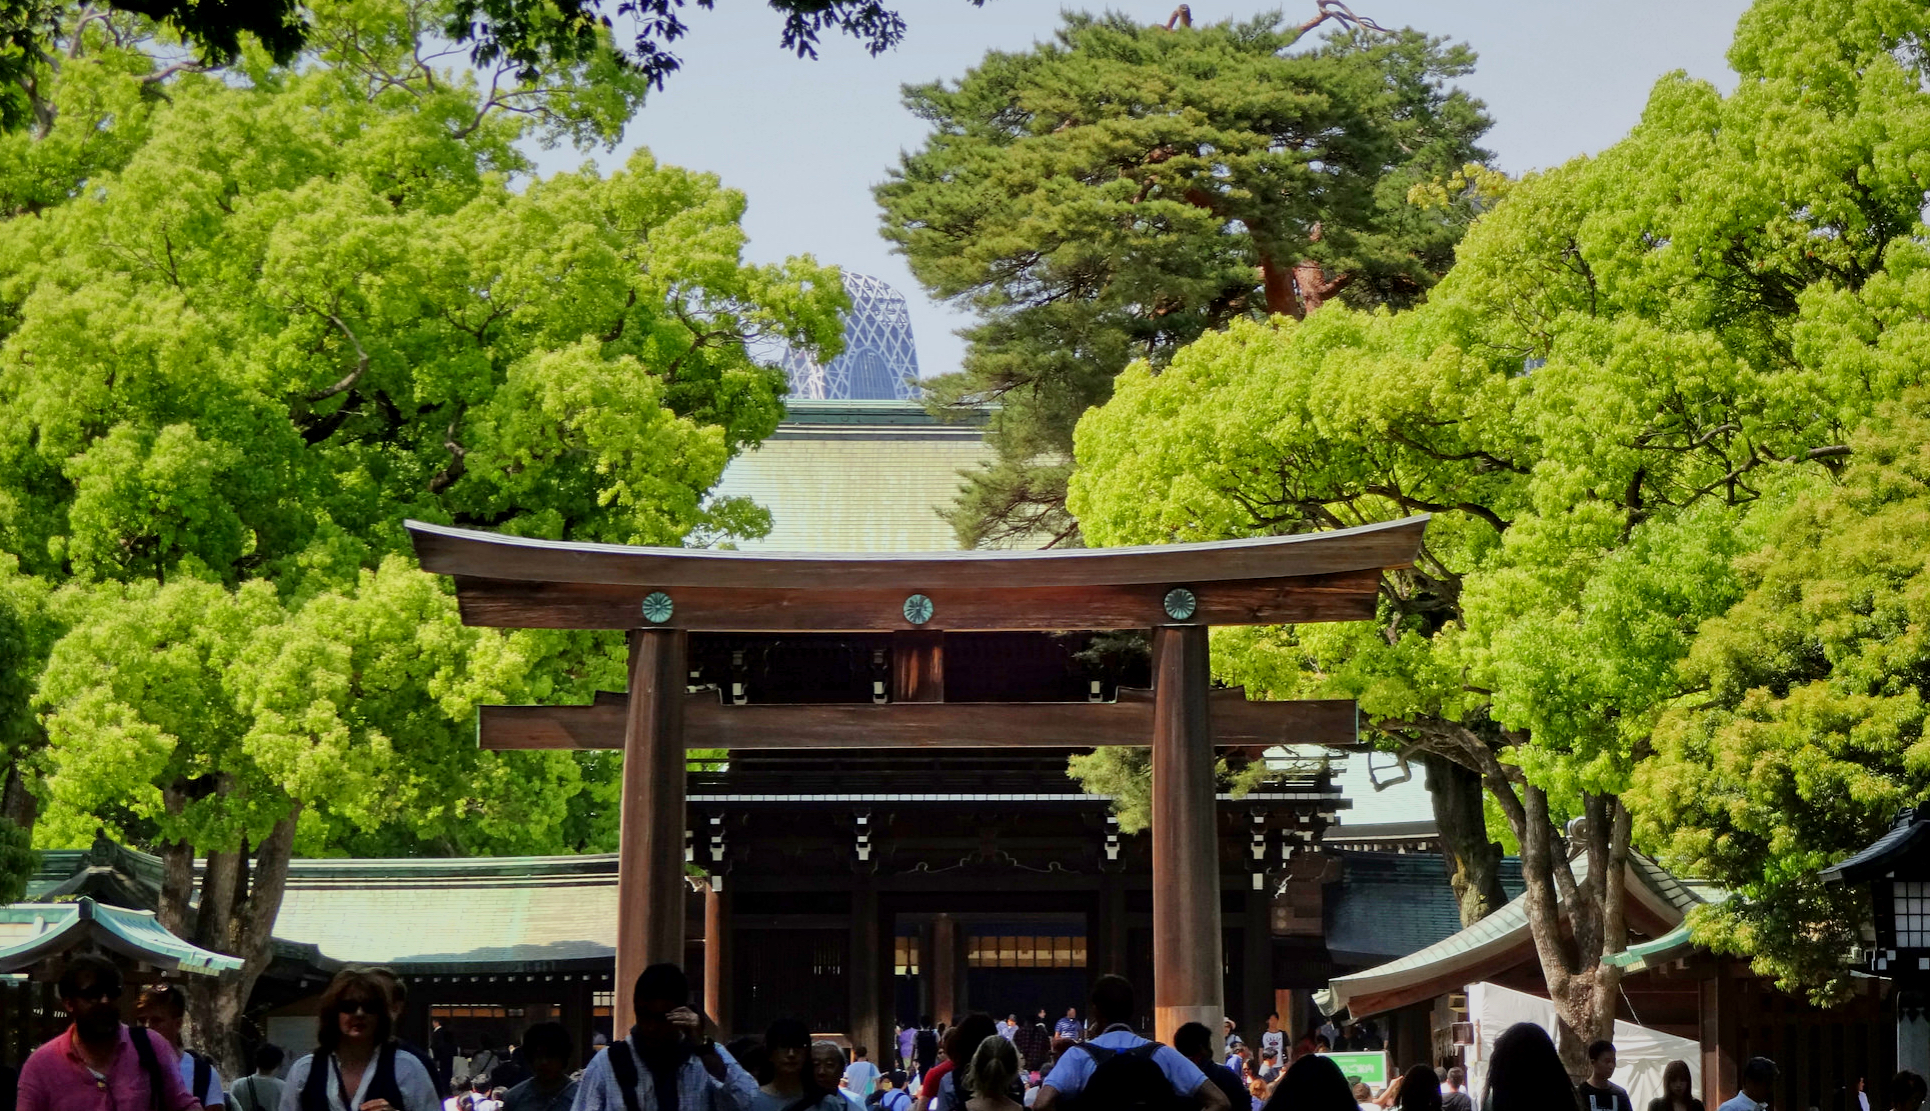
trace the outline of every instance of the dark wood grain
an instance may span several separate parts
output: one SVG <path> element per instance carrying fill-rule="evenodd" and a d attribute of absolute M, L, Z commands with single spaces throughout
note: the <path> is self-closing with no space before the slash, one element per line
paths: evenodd
<path fill-rule="evenodd" d="M 987 589 L 1189 584 L 1193 582 L 1296 577 L 1409 566 L 1416 557 L 1427 517 L 1412 518 L 1330 532 L 1203 543 L 1103 549 L 1033 550 L 983 550 L 937 553 L 824 555 L 632 547 L 537 540 L 407 521 L 422 568 L 435 573 L 509 581 L 624 585 L 671 591 L 686 588 L 831 591 L 935 592 L 944 589 Z"/>
<path fill-rule="evenodd" d="M 869 589 L 829 590 L 765 589 L 515 581 L 457 576 L 455 581 L 463 620 L 467 625 L 512 628 L 623 629 L 642 625 L 641 600 L 661 588 L 674 600 L 670 626 L 705 632 L 818 632 L 921 631 L 903 616 L 906 591 Z M 935 611 L 927 627 L 952 631 L 1038 631 L 1148 628 L 1172 622 L 1162 604 L 1169 584 L 1123 586 L 974 588 L 914 587 L 932 599 Z M 1271 579 L 1183 582 L 1198 597 L 1198 609 L 1189 624 L 1241 625 L 1356 620 L 1373 618 L 1381 570 L 1373 568 L 1322 575 Z"/>
<path fill-rule="evenodd" d="M 714 693 L 689 695 L 684 706 L 684 744 L 690 749 L 982 748 L 1072 748 L 1151 744 L 1154 701 L 1144 692 L 1123 692 L 1120 700 L 1109 703 L 947 703 L 722 705 Z M 1248 702 L 1237 688 L 1214 691 L 1209 703 L 1215 745 L 1226 747 L 1305 744 L 1344 745 L 1355 741 L 1355 704 L 1350 700 Z M 479 713 L 479 741 L 487 749 L 601 749 L 622 747 L 628 699 L 623 695 L 603 695 L 591 706 L 484 706 Z"/>

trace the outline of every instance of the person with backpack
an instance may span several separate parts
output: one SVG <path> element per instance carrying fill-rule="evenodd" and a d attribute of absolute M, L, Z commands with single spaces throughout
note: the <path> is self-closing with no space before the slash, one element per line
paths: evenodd
<path fill-rule="evenodd" d="M 878 1089 L 868 1101 L 868 1105 L 879 1108 L 883 1111 L 911 1111 L 913 1101 L 907 1089 L 909 1081 L 903 1070 L 894 1070 L 878 1079 Z"/>
<path fill-rule="evenodd" d="M 173 1051 L 162 1037 L 144 1028 L 130 1027 L 121 1021 L 118 1001 L 124 988 L 120 968 L 103 956 L 84 954 L 71 958 L 58 980 L 57 993 L 72 1022 L 69 1027 L 35 1050 L 21 1069 L 16 1106 L 19 1111 L 198 1111 L 200 1105 L 181 1079 Z"/>
<path fill-rule="evenodd" d="M 1035 1104 L 1036 1111 L 1069 1111 L 1159 1111 L 1196 1106 L 1207 1111 L 1230 1111 L 1227 1097 L 1192 1063 L 1173 1048 L 1136 1036 L 1128 1024 L 1135 1011 L 1134 989 L 1125 978 L 1111 974 L 1099 977 L 1090 994 L 1089 1016 L 1101 1033 L 1064 1051 L 1043 1084 Z"/>
<path fill-rule="evenodd" d="M 182 1080 L 208 1111 L 225 1105 L 223 1079 L 207 1055 L 182 1046 L 182 1032 L 187 1004 L 184 989 L 162 981 L 144 988 L 137 999 L 136 1016 L 140 1023 L 163 1037 L 176 1052 Z"/>
<path fill-rule="evenodd" d="M 703 1032 L 703 1018 L 689 1006 L 689 980 L 679 966 L 667 962 L 648 966 L 636 979 L 633 994 L 635 1023 L 626 1037 L 613 1040 L 607 1049 L 593 1056 L 580 1079 L 574 1111 L 750 1111 L 758 1084 L 725 1048 Z"/>
<path fill-rule="evenodd" d="M 278 1111 L 285 1083 L 275 1075 L 285 1057 L 284 1050 L 270 1043 L 264 1043 L 253 1052 L 252 1059 L 255 1071 L 234 1084 L 229 1092 L 231 1111 Z"/>
<path fill-rule="evenodd" d="M 926 1073 L 938 1063 L 939 1039 L 930 1015 L 921 1016 L 919 1027 L 914 1036 L 913 1064 L 915 1073 L 920 1074 Z"/>
<path fill-rule="evenodd" d="M 441 1102 L 428 1069 L 417 1057 L 399 1050 L 394 1041 L 389 997 L 382 980 L 361 969 L 347 969 L 335 975 L 321 997 L 317 1025 L 317 1049 L 291 1066 L 278 1111 L 440 1111 Z"/>

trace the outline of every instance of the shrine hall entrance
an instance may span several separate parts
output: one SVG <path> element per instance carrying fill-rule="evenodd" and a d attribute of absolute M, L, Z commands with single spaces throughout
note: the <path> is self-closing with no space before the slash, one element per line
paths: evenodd
<path fill-rule="evenodd" d="M 953 1014 L 983 1011 L 1001 1019 L 1012 1013 L 1027 1021 L 1043 1006 L 1054 1021 L 1071 1005 L 1083 1010 L 1090 984 L 1087 917 L 1084 913 L 1032 914 L 979 912 L 950 915 L 910 914 L 897 916 L 894 944 L 894 996 L 897 1023 L 915 1022 L 921 1015 L 950 1018 L 939 1006 L 949 979 Z M 948 961 L 938 948 L 945 937 L 954 938 Z"/>

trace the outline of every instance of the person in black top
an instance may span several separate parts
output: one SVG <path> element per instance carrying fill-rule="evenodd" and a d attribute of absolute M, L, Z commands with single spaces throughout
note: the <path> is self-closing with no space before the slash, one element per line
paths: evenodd
<path fill-rule="evenodd" d="M 1452 1066 L 1447 1071 L 1446 1083 L 1449 1090 L 1442 1096 L 1443 1111 L 1472 1111 L 1471 1097 L 1466 1090 L 1466 1072 L 1461 1066 Z"/>
<path fill-rule="evenodd" d="M 1662 1078 L 1664 1094 L 1649 1101 L 1648 1111 L 1704 1111 L 1704 1104 L 1692 1095 L 1693 1082 L 1688 1064 L 1680 1060 L 1673 1060 L 1665 1067 Z"/>
<path fill-rule="evenodd" d="M 1210 1031 L 1202 1023 L 1190 1022 L 1179 1027 L 1173 1035 L 1173 1048 L 1201 1069 L 1211 1083 L 1227 1095 L 1230 1107 L 1237 1109 L 1251 1106 L 1251 1098 L 1240 1078 L 1234 1071 L 1215 1059 L 1211 1047 Z"/>
<path fill-rule="evenodd" d="M 1583 1111 L 1633 1111 L 1631 1101 L 1626 1091 L 1609 1080 L 1617 1066 L 1615 1046 L 1607 1040 L 1598 1040 L 1588 1045 L 1590 1076 L 1577 1087 Z"/>

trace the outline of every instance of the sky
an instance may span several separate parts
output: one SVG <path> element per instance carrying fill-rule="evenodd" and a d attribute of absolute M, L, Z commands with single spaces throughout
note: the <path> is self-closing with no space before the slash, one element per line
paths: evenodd
<path fill-rule="evenodd" d="M 660 161 L 712 172 L 747 196 L 748 261 L 769 262 L 800 254 L 881 278 L 908 298 L 924 376 L 956 370 L 964 344 L 952 333 L 970 318 L 928 298 L 878 231 L 878 214 L 870 192 L 905 151 L 920 146 L 927 129 L 900 104 L 901 85 L 959 77 L 989 50 L 1021 50 L 1051 35 L 1065 5 L 1037 0 L 987 0 L 982 8 L 961 0 L 899 0 L 909 31 L 900 47 L 875 59 L 850 39 L 827 39 L 817 61 L 797 59 L 778 47 L 779 17 L 757 0 L 720 0 L 716 11 L 689 10 L 691 33 L 676 48 L 685 65 L 641 109 L 618 148 L 587 155 L 605 169 L 617 168 L 637 146 L 648 147 Z M 1483 143 L 1511 175 L 1551 166 L 1610 145 L 1637 121 L 1655 78 L 1679 68 L 1728 90 L 1736 81 L 1723 56 L 1746 0 L 1351 0 L 1354 10 L 1387 26 L 1406 25 L 1472 45 L 1481 58 L 1475 71 L 1459 83 L 1486 103 L 1495 124 Z M 1191 0 L 1195 23 L 1250 17 L 1272 6 L 1237 0 Z M 1121 10 L 1148 23 L 1165 22 L 1178 0 L 1114 0 L 1081 6 Z M 587 156 L 565 148 L 537 154 L 542 173 L 575 168 Z M 1283 0 L 1289 15 L 1314 12 L 1314 0 Z"/>

